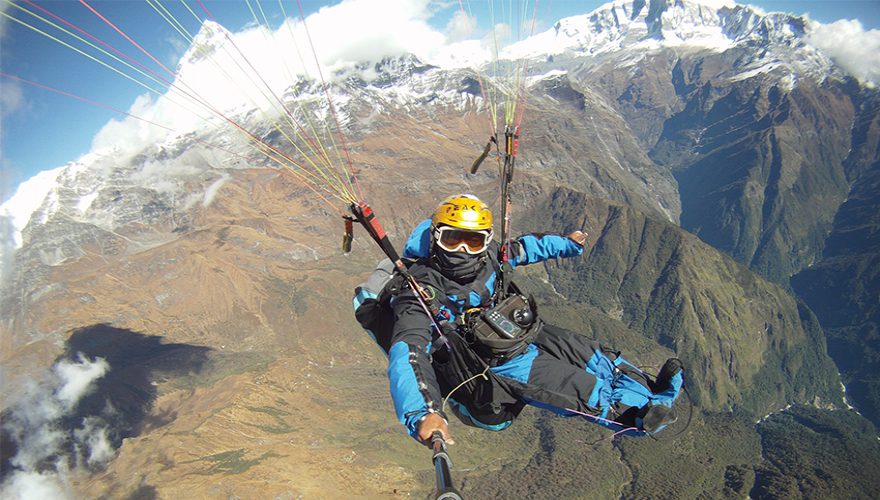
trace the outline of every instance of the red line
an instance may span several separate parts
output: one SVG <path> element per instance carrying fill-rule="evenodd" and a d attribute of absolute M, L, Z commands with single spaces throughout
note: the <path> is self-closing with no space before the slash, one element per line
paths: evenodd
<path fill-rule="evenodd" d="M 329 90 L 324 79 L 320 63 L 317 56 L 305 18 L 301 5 L 300 0 L 296 0 L 306 34 L 309 42 L 316 65 L 327 99 L 336 127 L 349 167 L 358 189 L 358 196 L 363 200 L 363 196 L 358 179 L 354 174 L 352 162 L 350 156 L 338 119 L 338 117 L 329 94 Z M 337 171 L 337 176 L 339 175 Z"/>
<path fill-rule="evenodd" d="M 130 57 L 90 34 L 56 15 L 37 5 L 28 0 L 22 0 L 22 1 L 54 18 L 59 21 L 76 30 L 114 52 L 160 79 L 171 87 L 172 83 L 138 62 Z"/>
<path fill-rule="evenodd" d="M 250 61 L 235 43 L 227 32 L 226 38 L 229 42 L 236 50 L 248 66 L 252 69 L 254 74 L 277 102 L 278 102 L 312 147 L 312 150 L 317 153 L 332 170 L 332 164 L 314 140 L 303 128 L 280 98 L 272 91 L 270 86 L 262 77 Z M 337 176 L 341 178 L 338 172 L 333 169 Z"/>
<path fill-rule="evenodd" d="M 152 60 L 161 67 L 173 75 L 174 73 L 171 71 L 156 59 L 147 51 L 144 49 L 112 23 L 94 9 L 83 0 L 78 0 L 91 11 L 125 38 L 139 49 Z"/>
<path fill-rule="evenodd" d="M 314 139 L 306 131 L 283 102 L 271 89 L 250 61 L 234 42 L 227 31 L 225 36 L 242 58 L 253 71 L 253 72 L 269 92 L 281 106 L 299 130 L 302 135 L 309 143 L 314 151 L 323 159 L 325 164 L 332 170 L 338 179 L 342 180 L 344 176 L 339 173 L 332 163 L 326 156 L 321 148 L 316 144 Z M 253 140 L 262 144 L 296 164 L 294 161 L 267 143 L 256 137 L 234 124 L 237 127 L 252 137 Z M 336 118 L 335 110 L 333 110 L 332 102 L 329 103 L 341 137 L 341 129 Z M 200 0 L 199 4 L 210 18 L 214 21 L 214 18 Z M 343 192 L 339 189 L 327 183 L 328 186 L 332 188 L 345 199 Z M 343 138 L 341 138 L 343 146 L 348 157 L 348 152 Z M 360 189 L 356 176 L 354 176 L 352 168 L 352 176 L 358 184 L 359 195 Z M 351 168 L 351 160 L 348 158 L 349 167 Z M 304 27 L 305 25 L 305 19 L 303 18 Z M 300 11 L 302 16 L 302 10 L 300 6 Z M 314 53 L 314 47 L 312 44 L 312 49 Z M 328 103 L 330 101 L 328 93 Z M 311 45 L 311 37 L 309 41 Z M 307 34 L 308 30 L 306 26 Z"/>
<path fill-rule="evenodd" d="M 178 90 L 184 96 L 222 119 L 246 135 L 259 149 L 263 154 L 279 163 L 284 163 L 269 152 L 275 154 L 304 171 L 308 171 L 305 167 L 252 133 L 246 130 L 208 102 L 185 82 L 180 81 L 190 92 L 185 91 L 135 60 L 81 29 L 45 9 L 34 4 L 28 0 L 22 1 L 81 33 L 133 63 L 167 84 L 169 88 Z M 84 0 L 79 0 L 82 4 L 136 47 L 154 62 L 171 75 L 175 76 L 173 72 L 154 57 L 119 28 L 98 12 Z M 3 74 L 5 76 L 90 103 L 146 122 L 173 132 L 180 133 L 167 127 L 96 102 L 55 89 Z M 265 167 L 296 178 L 305 184 L 335 209 L 340 211 L 314 188 L 311 182 L 289 170 L 280 170 L 216 146 L 191 136 L 186 136 L 198 141 L 261 165 Z M 302 134 L 308 139 L 315 151 L 333 168 L 329 161 L 320 149 L 315 144 L 313 139 L 304 131 L 299 123 L 294 119 Z M 329 183 L 325 183 L 327 189 L 334 191 L 344 198 L 348 198 L 339 189 Z M 227 32 L 226 36 L 253 70 L 252 65 L 234 43 Z M 278 100 L 292 119 L 291 113 L 269 88 L 270 93 Z M 199 0 L 200 4 L 212 21 L 217 22 Z M 341 130 L 334 109 L 334 117 L 341 137 Z M 341 175 L 333 169 L 338 178 L 342 179 Z M 349 166 L 351 161 L 349 156 Z"/>
<path fill-rule="evenodd" d="M 202 3 L 201 0 L 197 0 L 199 5 L 202 7 L 206 14 L 210 17 L 212 21 L 216 22 L 216 21 L 209 11 L 207 9 Z"/>
<path fill-rule="evenodd" d="M 289 170 L 284 170 L 273 167 L 254 159 L 250 158 L 203 140 L 191 134 L 184 134 L 169 127 L 97 102 L 47 86 L 0 72 L 0 76 L 8 78 L 67 96 L 73 98 L 128 116 L 199 142 L 208 146 L 230 154 L 278 173 L 292 177 L 300 181 L 338 212 L 342 214 L 344 213 L 319 192 L 313 184 L 296 173 Z M 290 160 L 293 164 L 303 168 L 298 164 Z"/>
<path fill-rule="evenodd" d="M 222 118 L 240 130 L 247 134 L 256 142 L 266 144 L 251 134 L 227 117 L 219 110 L 208 102 L 185 82 L 181 81 L 186 88 L 190 90 L 193 94 L 181 91 L 185 95 L 209 111 Z M 174 77 L 174 73 L 165 66 L 112 23 L 85 2 L 85 0 L 80 0 L 80 2 L 139 49 L 152 60 Z M 152 71 L 147 69 L 150 73 L 155 75 L 167 83 L 168 81 Z M 171 88 L 179 88 L 173 84 L 169 84 Z M 143 65 L 136 63 L 140 66 L 146 69 Z"/>

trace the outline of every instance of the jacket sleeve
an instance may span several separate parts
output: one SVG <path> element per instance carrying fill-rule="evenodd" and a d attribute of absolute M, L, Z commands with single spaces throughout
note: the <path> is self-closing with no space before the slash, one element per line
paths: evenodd
<path fill-rule="evenodd" d="M 552 258 L 559 258 L 572 257 L 581 255 L 583 251 L 583 247 L 566 236 L 554 235 L 530 235 L 518 237 L 518 248 L 514 248 L 512 254 L 512 262 L 514 266 L 531 264 L 543 261 Z"/>
<path fill-rule="evenodd" d="M 442 412 L 442 397 L 432 365 L 429 353 L 432 331 L 430 319 L 411 290 L 406 290 L 395 297 L 392 303 L 395 315 L 395 322 L 389 354 L 388 373 L 391 393 L 398 419 L 406 426 L 410 436 L 417 437 L 420 420 L 432 412 L 439 413 L 446 419 Z"/>

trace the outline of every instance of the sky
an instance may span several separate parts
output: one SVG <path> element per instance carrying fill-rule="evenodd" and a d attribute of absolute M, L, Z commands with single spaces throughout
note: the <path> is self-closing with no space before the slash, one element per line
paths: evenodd
<path fill-rule="evenodd" d="M 132 112 L 148 105 L 148 89 L 66 46 L 72 38 L 20 10 L 17 5 L 35 13 L 40 7 L 126 54 L 169 80 L 163 66 L 173 71 L 188 46 L 187 38 L 143 0 L 92 0 L 87 3 L 130 38 L 130 42 L 77 0 L 0 0 L 0 72 L 69 94 L 61 94 L 2 75 L 0 81 L 0 204 L 12 196 L 20 183 L 40 173 L 66 165 L 102 144 L 102 139 L 115 132 L 109 121 L 125 118 L 117 110 Z M 508 1 L 496 0 L 491 13 L 488 0 L 464 1 L 470 15 L 465 29 L 458 0 L 347 0 L 341 5 L 332 1 L 304 0 L 283 3 L 286 16 L 300 18 L 300 6 L 307 19 L 313 44 L 323 61 L 338 57 L 367 59 L 383 47 L 399 46 L 424 51 L 486 31 Z M 880 0 L 753 0 L 747 3 L 769 12 L 791 12 L 826 24 L 857 19 L 861 26 L 846 24 L 847 29 L 880 30 Z M 202 0 L 206 10 L 189 13 L 180 3 L 167 0 L 162 3 L 189 33 L 197 33 L 202 19 L 210 16 L 234 33 L 254 24 L 254 16 L 247 6 L 263 9 L 271 27 L 277 28 L 284 16 L 275 0 L 248 3 L 243 0 Z M 562 18 L 590 12 L 608 2 L 600 0 L 538 0 L 537 9 L 531 1 L 542 32 Z M 197 2 L 187 1 L 193 10 L 200 8 Z M 45 13 L 39 15 L 63 26 Z"/>

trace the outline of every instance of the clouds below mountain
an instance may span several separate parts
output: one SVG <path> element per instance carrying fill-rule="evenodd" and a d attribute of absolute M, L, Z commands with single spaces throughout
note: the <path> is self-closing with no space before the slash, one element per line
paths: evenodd
<path fill-rule="evenodd" d="M 865 31 L 858 20 L 841 20 L 830 24 L 817 26 L 813 33 L 808 36 L 806 41 L 823 50 L 847 71 L 864 83 L 873 86 L 880 82 L 880 30 L 873 30 Z"/>
<path fill-rule="evenodd" d="M 446 64 L 470 65 L 474 58 L 486 61 L 491 54 L 477 43 L 461 42 L 478 31 L 476 21 L 458 11 L 450 20 L 444 34 L 426 23 L 433 16 L 431 3 L 426 0 L 353 0 L 330 7 L 326 7 L 302 21 L 294 12 L 287 12 L 288 19 L 271 33 L 265 26 L 252 26 L 238 33 L 230 33 L 218 24 L 207 21 L 178 66 L 173 84 L 164 95 L 156 97 L 148 93 L 137 98 L 125 117 L 109 121 L 93 139 L 91 153 L 113 154 L 122 163 L 147 146 L 193 132 L 198 128 L 229 127 L 222 115 L 237 109 L 256 107 L 268 118 L 284 122 L 292 111 L 282 107 L 275 96 L 283 96 L 298 79 L 330 81 L 347 78 L 355 68 L 359 78 L 369 81 L 376 76 L 368 63 L 411 53 L 423 60 L 441 59 Z M 502 31 L 509 31 L 503 24 L 495 27 Z M 467 51 L 454 47 L 465 44 Z"/>
<path fill-rule="evenodd" d="M 95 390 L 95 381 L 105 375 L 110 368 L 107 362 L 101 358 L 91 361 L 80 356 L 77 361 L 63 360 L 56 364 L 46 383 L 40 384 L 32 383 L 23 397 L 4 415 L 3 430 L 15 445 L 16 454 L 10 459 L 12 472 L 8 477 L 4 477 L 3 490 L 12 497 L 24 500 L 33 500 L 49 498 L 66 499 L 64 484 L 68 481 L 71 465 L 83 464 L 92 467 L 103 465 L 113 457 L 113 450 L 108 440 L 106 423 L 100 416 L 91 416 L 81 421 L 82 427 L 74 430 L 66 429 L 63 421 L 75 411 L 81 399 Z"/>

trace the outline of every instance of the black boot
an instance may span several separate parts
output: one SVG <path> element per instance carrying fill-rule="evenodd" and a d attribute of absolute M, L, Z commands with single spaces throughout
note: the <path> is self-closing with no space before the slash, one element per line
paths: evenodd
<path fill-rule="evenodd" d="M 653 394 L 658 394 L 668 389 L 671 383 L 671 379 L 683 369 L 683 363 L 677 358 L 670 358 L 665 363 L 661 369 L 657 377 L 652 390 Z"/>
<path fill-rule="evenodd" d="M 663 426 L 674 423 L 677 419 L 676 412 L 671 408 L 660 404 L 643 407 L 643 411 L 647 407 L 647 411 L 642 418 L 642 430 L 648 433 L 652 434 Z"/>

